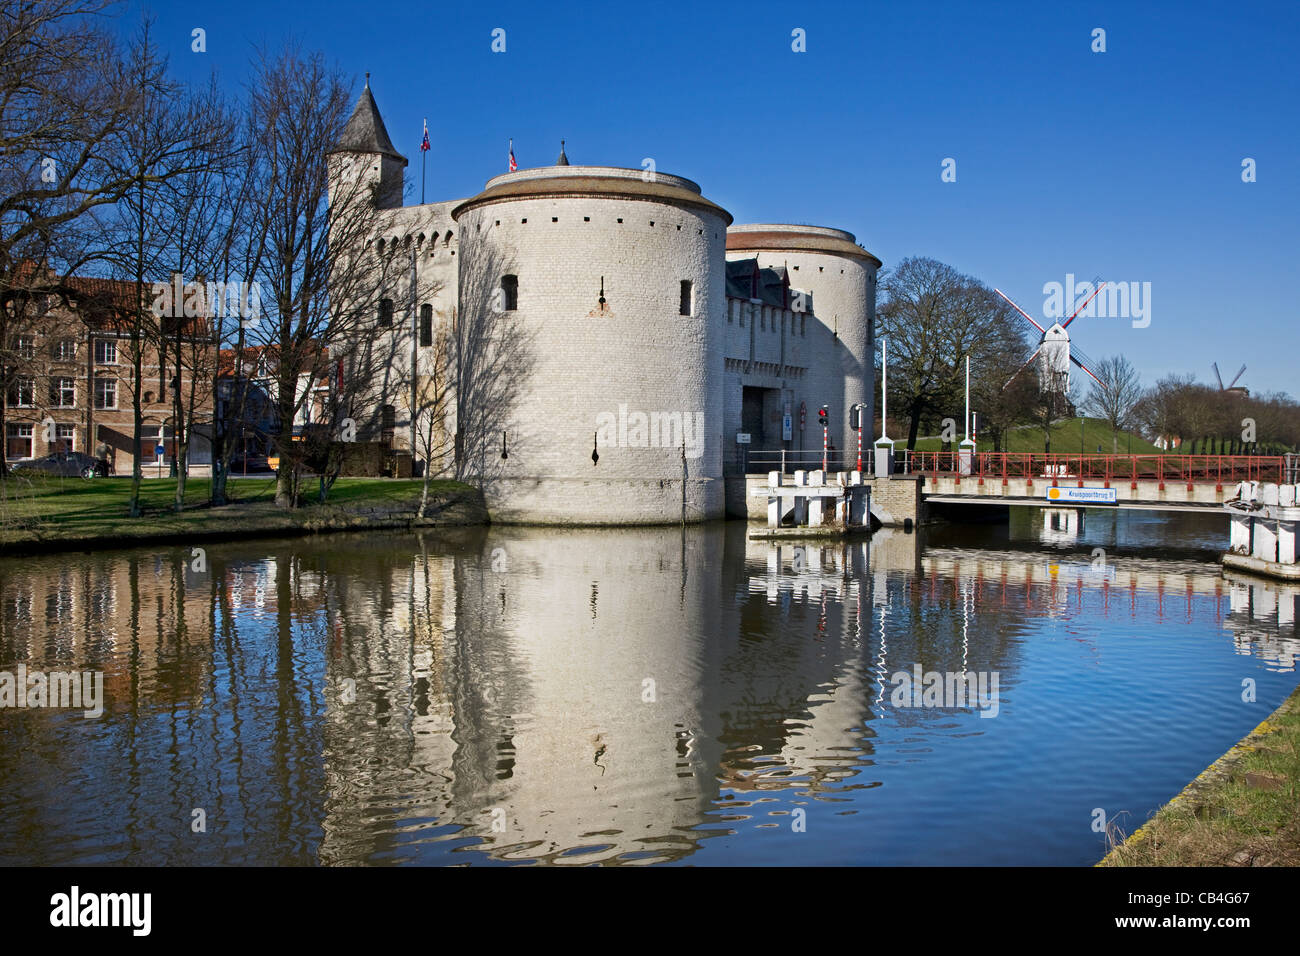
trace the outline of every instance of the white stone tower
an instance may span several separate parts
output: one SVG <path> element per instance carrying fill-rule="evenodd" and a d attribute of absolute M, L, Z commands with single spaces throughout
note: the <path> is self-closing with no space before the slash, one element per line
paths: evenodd
<path fill-rule="evenodd" d="M 725 313 L 725 241 L 731 215 L 702 196 L 698 185 L 681 177 L 620 168 L 559 165 L 509 173 L 490 180 L 483 192 L 452 210 L 460 239 L 459 308 L 465 318 L 497 307 L 528 336 L 528 372 L 520 374 L 516 399 L 500 413 L 510 452 L 485 490 L 495 520 L 590 524 L 669 523 L 710 519 L 723 516 L 720 320 Z"/>
<path fill-rule="evenodd" d="M 809 397 L 809 423 L 815 422 L 815 404 L 825 401 L 831 405 L 831 438 L 849 461 L 856 448 L 856 434 L 849 429 L 849 407 L 856 402 L 866 404 L 863 439 L 868 445 L 872 438 L 870 424 L 874 414 L 874 371 L 873 357 L 876 275 L 882 261 L 856 243 L 853 233 L 831 228 L 786 224 L 746 224 L 729 227 L 726 246 L 728 260 L 757 257 L 761 267 L 787 267 L 790 289 L 812 293 L 813 314 L 831 335 L 830 349 L 821 351 L 800 387 Z"/>
<path fill-rule="evenodd" d="M 337 145 L 328 152 L 331 202 L 350 192 L 340 192 L 345 184 L 365 183 L 377 185 L 375 198 L 378 208 L 385 209 L 401 207 L 404 184 L 404 171 L 409 161 L 394 148 L 369 87 L 369 72 L 365 86 Z"/>

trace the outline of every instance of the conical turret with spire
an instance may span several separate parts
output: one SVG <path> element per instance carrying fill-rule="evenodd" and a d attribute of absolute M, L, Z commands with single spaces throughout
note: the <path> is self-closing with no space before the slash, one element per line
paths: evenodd
<path fill-rule="evenodd" d="M 557 166 L 569 166 L 570 164 L 565 151 L 565 140 L 561 139 L 561 150 L 555 164 Z"/>
<path fill-rule="evenodd" d="M 388 134 L 370 87 L 370 73 L 366 72 L 365 85 L 336 145 L 329 152 L 331 175 L 331 194 L 336 195 L 348 175 L 378 182 L 377 202 L 381 208 L 390 208 L 402 205 L 404 170 L 409 161 L 396 150 Z"/>

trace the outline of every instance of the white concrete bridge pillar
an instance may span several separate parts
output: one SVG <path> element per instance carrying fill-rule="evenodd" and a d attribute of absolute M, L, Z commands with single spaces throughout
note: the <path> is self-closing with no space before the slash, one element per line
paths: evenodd
<path fill-rule="evenodd" d="M 769 528 L 776 528 L 780 527 L 782 500 L 779 495 L 769 495 L 767 522 Z M 781 473 L 777 471 L 771 471 L 768 475 L 768 486 L 772 489 L 781 487 Z"/>
<path fill-rule="evenodd" d="M 1273 562 L 1278 561 L 1278 537 L 1276 529 L 1276 522 L 1266 519 L 1256 519 L 1253 525 L 1253 546 L 1252 555 L 1257 559 Z"/>
<path fill-rule="evenodd" d="M 825 505 L 826 499 L 820 496 L 809 498 L 808 505 L 808 527 L 820 527 L 824 525 Z M 809 475 L 808 485 L 821 488 L 824 484 L 824 471 L 816 470 Z"/>
<path fill-rule="evenodd" d="M 1278 562 L 1284 564 L 1296 564 L 1296 536 L 1297 522 L 1280 520 L 1277 523 L 1277 538 Z"/>
<path fill-rule="evenodd" d="M 1230 541 L 1230 551 L 1242 553 L 1250 553 L 1251 547 L 1251 526 L 1254 520 L 1247 515 L 1231 514 Z"/>

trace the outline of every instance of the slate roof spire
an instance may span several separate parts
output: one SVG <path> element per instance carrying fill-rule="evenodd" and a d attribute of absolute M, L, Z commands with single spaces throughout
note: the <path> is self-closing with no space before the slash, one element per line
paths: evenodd
<path fill-rule="evenodd" d="M 351 152 L 378 153 L 399 160 L 403 166 L 407 165 L 407 159 L 395 149 L 389 136 L 369 86 L 370 75 L 367 71 L 365 86 L 337 144 L 330 152 Z"/>
<path fill-rule="evenodd" d="M 555 164 L 557 166 L 569 166 L 570 163 L 565 152 L 565 140 L 562 139 L 561 144 L 561 150 L 559 155 Z"/>

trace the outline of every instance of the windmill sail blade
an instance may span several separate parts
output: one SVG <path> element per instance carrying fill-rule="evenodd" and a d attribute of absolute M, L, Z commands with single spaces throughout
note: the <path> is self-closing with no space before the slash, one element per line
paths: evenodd
<path fill-rule="evenodd" d="M 1212 365 L 1220 391 L 1225 389 L 1216 361 Z"/>
<path fill-rule="evenodd" d="M 1104 282 L 1098 284 L 1092 293 L 1078 307 L 1062 325 L 1065 329 L 1076 318 L 1079 313 L 1101 290 L 1107 284 Z"/>
<path fill-rule="evenodd" d="M 1237 374 L 1232 380 L 1229 385 L 1228 388 L 1234 387 L 1246 369 L 1246 365 L 1243 365 Z"/>
<path fill-rule="evenodd" d="M 1081 361 L 1072 354 L 1069 359 L 1077 366 L 1085 372 L 1100 386 L 1104 386 L 1100 379 Z"/>
<path fill-rule="evenodd" d="M 1046 329 L 1032 318 L 1013 301 L 998 289 L 993 290 L 1014 308 L 1020 314 L 1036 328 L 1041 333 L 1045 333 Z"/>
<path fill-rule="evenodd" d="M 1042 347 L 1040 344 L 1039 348 L 1034 351 L 1029 358 L 1007 381 L 1001 389 L 1004 390 L 1032 363 L 1035 361 Z"/>

